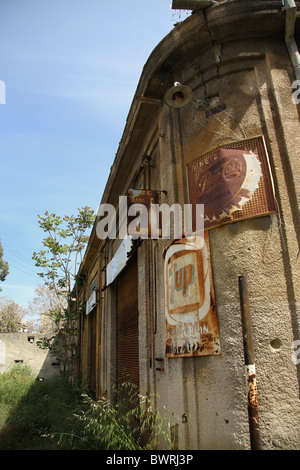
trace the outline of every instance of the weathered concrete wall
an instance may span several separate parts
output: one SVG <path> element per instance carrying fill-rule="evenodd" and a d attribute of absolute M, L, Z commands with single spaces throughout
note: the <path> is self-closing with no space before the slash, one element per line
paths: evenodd
<path fill-rule="evenodd" d="M 0 374 L 8 370 L 18 362 L 22 362 L 24 365 L 28 365 L 36 376 L 40 378 L 48 379 L 53 377 L 59 373 L 59 367 L 55 358 L 51 356 L 48 350 L 44 350 L 38 347 L 36 343 L 41 337 L 40 335 L 32 334 L 28 335 L 23 333 L 0 333 Z M 31 337 L 34 339 L 30 341 Z"/>

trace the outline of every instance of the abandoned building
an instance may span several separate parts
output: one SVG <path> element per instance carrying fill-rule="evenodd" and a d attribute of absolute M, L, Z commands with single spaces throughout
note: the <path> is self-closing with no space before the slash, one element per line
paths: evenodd
<path fill-rule="evenodd" d="M 80 321 L 81 376 L 95 394 L 117 400 L 116 388 L 125 381 L 135 383 L 142 396 L 151 397 L 153 411 L 168 412 L 178 449 L 299 448 L 299 417 L 300 353 L 299 309 L 300 175 L 299 155 L 300 143 L 299 110 L 296 91 L 299 78 L 300 2 L 276 0 L 186 1 L 174 0 L 172 7 L 190 9 L 193 13 L 175 26 L 153 51 L 143 69 L 131 106 L 120 143 L 99 207 L 110 203 L 121 221 L 120 196 L 147 206 L 151 201 L 168 206 L 190 204 L 194 214 L 197 204 L 204 205 L 204 235 L 201 246 L 197 244 L 197 235 L 182 238 L 157 236 L 124 237 L 123 225 L 116 227 L 116 237 L 101 238 L 97 232 L 101 216 L 96 219 L 79 273 L 82 280 L 80 295 L 87 308 Z"/>

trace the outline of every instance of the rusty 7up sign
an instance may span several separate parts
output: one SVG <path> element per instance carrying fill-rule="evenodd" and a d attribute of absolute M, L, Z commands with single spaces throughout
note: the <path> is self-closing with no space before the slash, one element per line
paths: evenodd
<path fill-rule="evenodd" d="M 209 239 L 208 233 L 204 232 L 204 237 L 196 235 L 188 238 L 173 240 L 164 251 L 165 314 L 166 330 L 166 357 L 177 357 L 211 355 L 220 354 L 218 322 L 216 312 L 210 260 Z"/>

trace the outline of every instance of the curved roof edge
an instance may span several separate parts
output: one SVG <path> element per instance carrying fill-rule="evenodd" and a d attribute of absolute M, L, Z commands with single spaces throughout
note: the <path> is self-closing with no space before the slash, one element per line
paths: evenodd
<path fill-rule="evenodd" d="M 165 92 L 176 80 L 172 72 L 171 60 L 193 49 L 198 50 L 211 46 L 216 42 L 235 40 L 253 36 L 263 36 L 275 34 L 284 37 L 284 14 L 281 0 L 232 0 L 214 5 L 208 9 L 195 12 L 185 20 L 178 24 L 159 42 L 150 55 L 144 66 L 130 107 L 122 136 L 103 195 L 101 202 L 107 202 L 112 188 L 112 182 L 119 167 L 124 154 L 130 141 L 137 117 L 143 107 L 151 110 L 149 103 L 138 100 L 137 97 L 152 98 L 156 100 L 162 100 Z M 244 28 L 239 27 L 237 32 L 231 24 L 243 22 Z M 269 17 L 267 22 L 265 16 Z"/>

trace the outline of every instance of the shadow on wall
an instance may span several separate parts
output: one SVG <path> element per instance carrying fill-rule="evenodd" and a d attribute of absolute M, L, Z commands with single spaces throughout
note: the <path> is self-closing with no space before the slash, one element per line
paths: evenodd
<path fill-rule="evenodd" d="M 22 363 L 29 366 L 35 376 L 40 379 L 48 379 L 54 377 L 59 374 L 60 369 L 60 365 L 56 358 L 52 356 L 48 350 L 41 349 L 36 343 L 45 336 L 41 334 L 7 333 L 0 333 L 0 374 L 9 370 L 14 364 Z M 58 332 L 57 339 L 61 342 L 61 336 Z"/>

